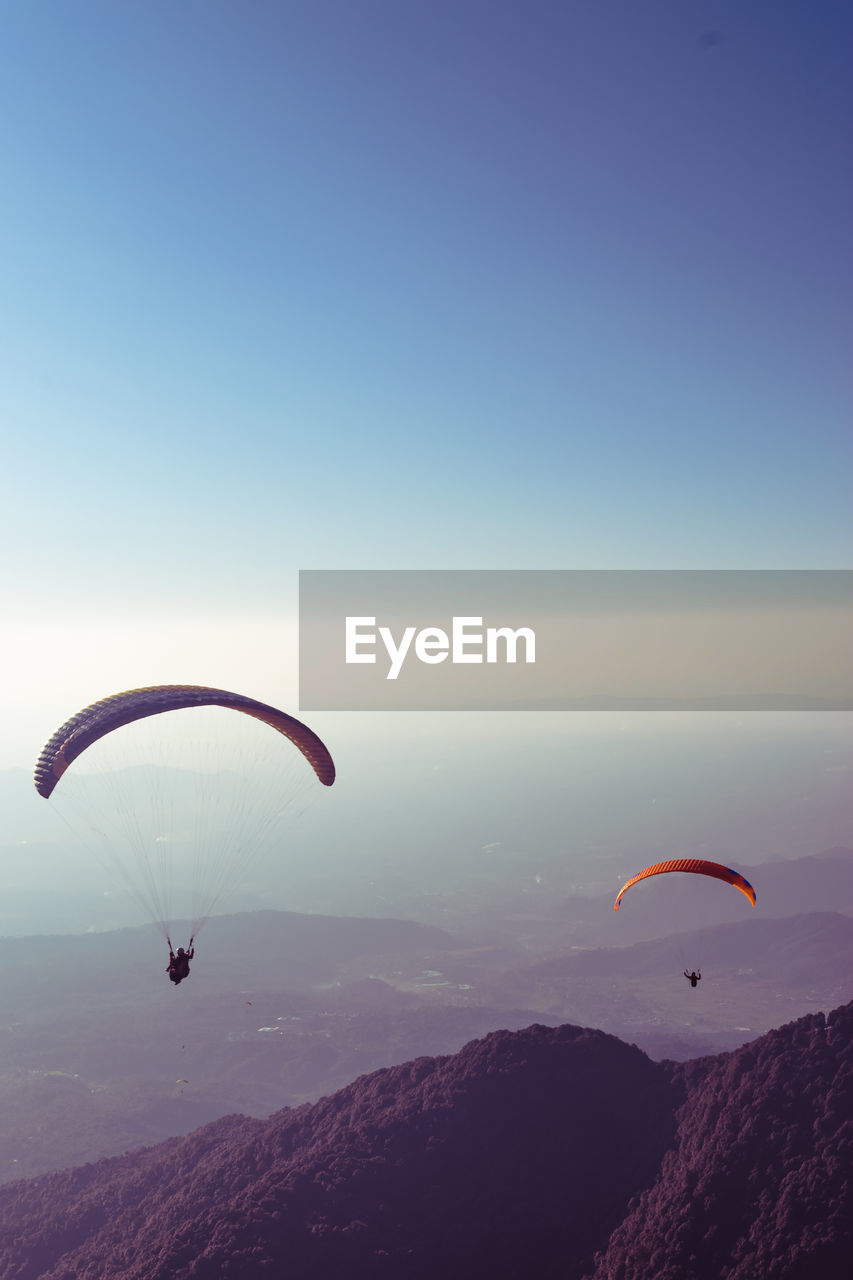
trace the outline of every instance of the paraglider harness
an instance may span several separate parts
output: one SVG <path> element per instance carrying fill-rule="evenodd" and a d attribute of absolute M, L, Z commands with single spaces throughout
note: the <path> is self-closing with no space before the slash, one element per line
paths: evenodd
<path fill-rule="evenodd" d="M 167 937 L 170 960 L 166 970 L 171 981 L 177 985 L 185 978 L 189 976 L 189 961 L 194 958 L 194 937 L 190 938 L 188 950 L 178 947 L 178 954 L 174 952 L 170 939 Z"/>
<path fill-rule="evenodd" d="M 695 988 L 701 979 L 701 973 L 695 971 L 688 973 L 685 968 L 684 972 L 684 976 L 689 980 L 691 987 Z"/>

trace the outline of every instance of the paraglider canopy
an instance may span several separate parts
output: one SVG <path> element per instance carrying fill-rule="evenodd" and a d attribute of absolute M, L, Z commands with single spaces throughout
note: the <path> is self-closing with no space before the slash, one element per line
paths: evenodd
<path fill-rule="evenodd" d="M 286 826 L 310 804 L 313 794 L 335 782 L 335 765 L 324 743 L 307 725 L 279 709 L 240 694 L 206 686 L 162 685 L 121 692 L 94 703 L 73 715 L 49 738 L 36 763 L 34 780 L 37 791 L 55 807 L 70 829 L 81 853 L 89 852 L 106 867 L 169 941 L 177 923 L 193 937 L 221 898 L 230 897 L 262 857 L 274 858 L 293 847 L 283 839 Z"/>
<path fill-rule="evenodd" d="M 72 762 L 92 744 L 114 730 L 138 720 L 175 710 L 204 706 L 218 706 L 242 712 L 266 723 L 292 741 L 311 764 L 319 780 L 329 787 L 335 780 L 335 767 L 329 752 L 318 736 L 300 721 L 277 709 L 244 696 L 209 687 L 181 685 L 168 685 L 136 689 L 113 695 L 88 706 L 65 722 L 50 739 L 43 749 L 36 764 L 34 779 L 37 792 L 48 799 L 59 779 Z"/>
<path fill-rule="evenodd" d="M 672 872 L 683 872 L 711 877 L 725 882 L 740 890 L 748 899 L 752 906 L 756 906 L 756 894 L 750 883 L 738 872 L 719 863 L 697 859 L 677 859 L 662 862 L 649 866 L 627 881 L 622 887 L 614 904 L 614 910 L 618 911 L 623 897 L 632 886 L 649 877 Z"/>

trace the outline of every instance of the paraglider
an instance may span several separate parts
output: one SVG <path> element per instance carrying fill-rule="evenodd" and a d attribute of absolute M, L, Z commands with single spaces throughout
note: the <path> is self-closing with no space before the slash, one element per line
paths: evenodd
<path fill-rule="evenodd" d="M 756 894 L 750 883 L 739 873 L 719 863 L 697 859 L 677 859 L 651 865 L 634 876 L 623 885 L 614 904 L 614 910 L 618 911 L 623 897 L 630 888 L 645 878 L 671 872 L 683 872 L 707 876 L 724 881 L 741 891 L 749 900 L 753 907 L 756 903 Z"/>
<path fill-rule="evenodd" d="M 190 939 L 189 947 L 186 951 L 183 947 L 178 947 L 177 954 L 173 950 L 171 942 L 167 937 L 169 948 L 169 964 L 166 969 L 170 980 L 173 984 L 177 985 L 190 974 L 189 961 L 193 959 L 195 954 L 193 944 L 194 938 Z"/>
<path fill-rule="evenodd" d="M 719 863 L 700 859 L 675 859 L 654 864 L 646 868 L 628 880 L 622 887 L 614 903 L 614 911 L 619 911 L 621 901 L 628 890 L 641 881 L 650 877 L 673 872 L 681 872 L 708 877 L 722 881 L 737 889 L 746 896 L 752 906 L 756 906 L 756 893 L 749 881 L 740 873 Z M 701 971 L 694 969 L 690 971 L 685 967 L 684 976 L 690 983 L 691 988 L 696 988 L 701 980 Z"/>
<path fill-rule="evenodd" d="M 34 782 L 38 793 L 57 807 L 76 838 L 106 864 L 162 932 L 169 948 L 168 979 L 177 986 L 188 976 L 196 935 L 218 901 L 246 879 L 248 867 L 260 854 L 277 855 L 284 818 L 307 807 L 317 783 L 329 788 L 335 780 L 335 765 L 325 744 L 307 725 L 273 706 L 222 689 L 190 685 L 160 685 L 121 692 L 87 706 L 67 720 L 48 740 L 35 765 Z M 178 920 L 189 921 L 189 945 L 174 952 L 170 938 Z"/>

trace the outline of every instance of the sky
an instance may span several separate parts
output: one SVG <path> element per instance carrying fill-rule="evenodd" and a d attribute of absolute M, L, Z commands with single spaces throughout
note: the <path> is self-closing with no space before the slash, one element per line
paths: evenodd
<path fill-rule="evenodd" d="M 80 705 L 121 688 L 172 680 L 223 685 L 293 709 L 299 569 L 850 568 L 851 163 L 853 15 L 846 4 L 784 0 L 615 2 L 472 0 L 305 2 L 43 0 L 0 10 L 0 152 L 3 168 L 0 354 L 2 613 L 9 677 L 0 729 L 0 767 L 28 769 L 43 740 Z M 415 770 L 437 757 L 446 719 L 321 715 L 317 724 L 356 772 L 392 753 Z M 575 745 L 610 721 L 471 718 L 452 724 L 475 758 L 504 749 L 507 762 L 540 731 Z M 754 722 L 737 733 L 767 741 L 825 738 L 840 779 L 850 766 L 849 716 L 819 721 Z M 802 844 L 834 838 L 852 816 L 839 790 Z M 792 795 L 788 762 L 757 797 Z M 709 729 L 685 724 L 678 756 Z M 632 736 L 657 735 L 662 721 L 632 721 Z"/>

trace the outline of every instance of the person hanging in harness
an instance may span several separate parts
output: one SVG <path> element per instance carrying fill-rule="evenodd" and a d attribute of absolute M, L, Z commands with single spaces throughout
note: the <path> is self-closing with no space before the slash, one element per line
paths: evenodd
<path fill-rule="evenodd" d="M 690 982 L 691 987 L 695 988 L 701 979 L 701 974 L 694 971 L 688 973 L 685 968 L 684 975 Z"/>
<path fill-rule="evenodd" d="M 186 951 L 180 946 L 175 954 L 171 942 L 167 937 L 169 948 L 169 964 L 166 969 L 171 982 L 177 985 L 184 979 L 188 977 L 190 972 L 189 963 L 194 957 L 193 937 L 189 940 L 189 947 Z"/>

